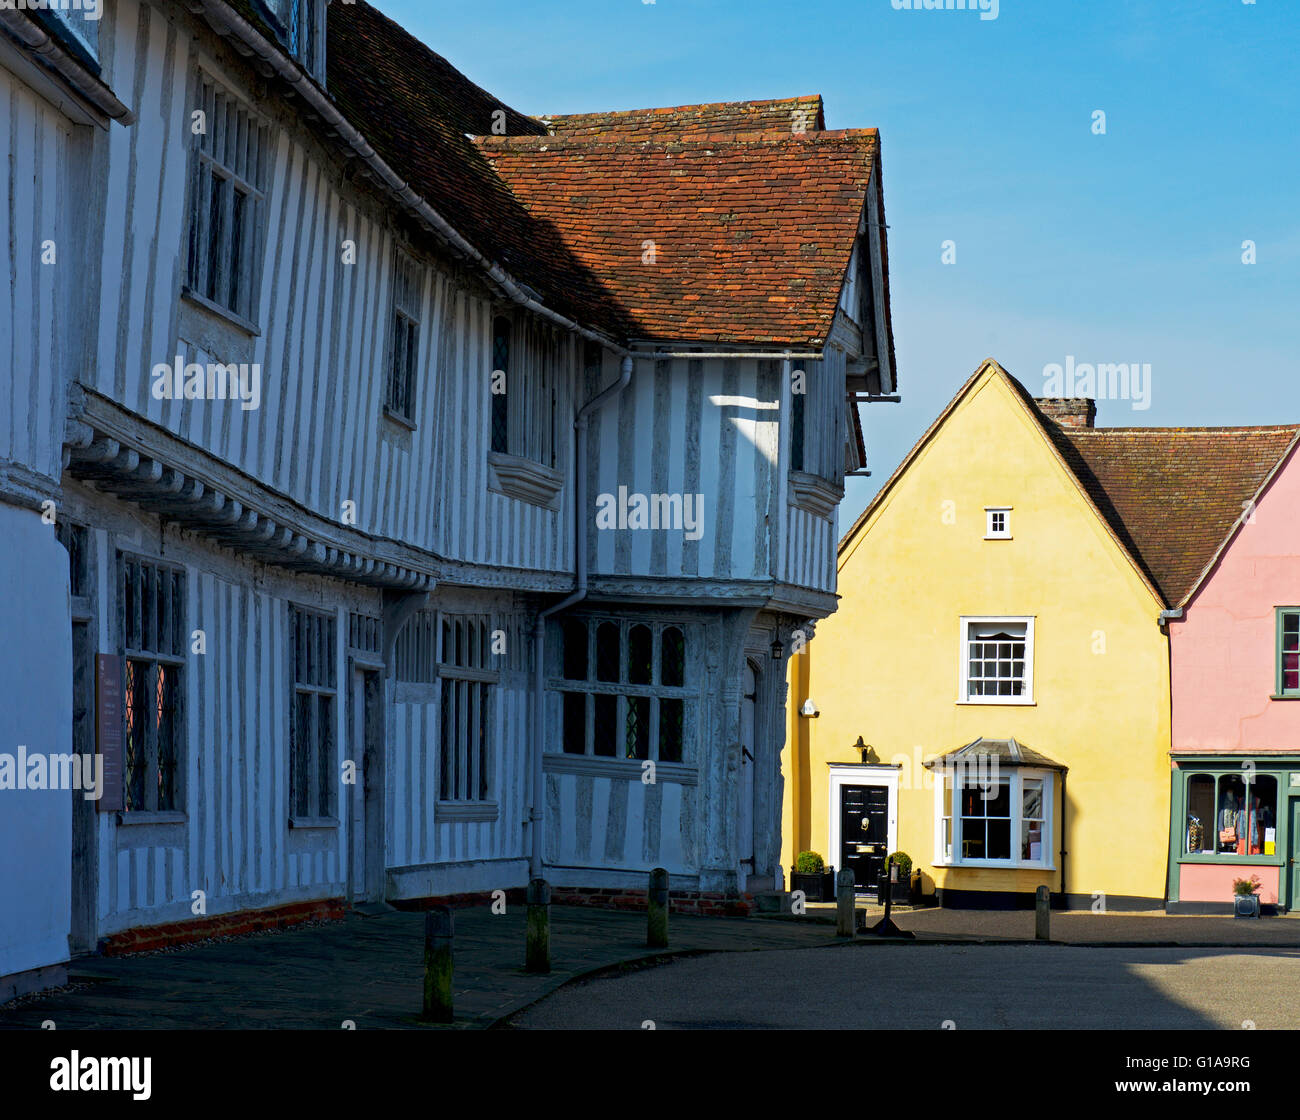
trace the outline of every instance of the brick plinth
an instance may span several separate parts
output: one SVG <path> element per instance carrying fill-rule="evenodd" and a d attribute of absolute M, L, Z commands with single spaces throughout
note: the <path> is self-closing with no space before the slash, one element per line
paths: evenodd
<path fill-rule="evenodd" d="M 264 909 L 238 911 L 152 926 L 135 927 L 112 934 L 100 941 L 100 949 L 106 956 L 121 956 L 152 951 L 167 947 L 195 942 L 219 936 L 236 936 L 272 929 L 283 928 L 311 921 L 339 921 L 344 915 L 344 900 L 336 898 L 288 904 Z"/>
<path fill-rule="evenodd" d="M 755 905 L 751 895 L 738 896 L 720 893 L 691 891 L 669 891 L 669 912 L 674 913 L 719 917 L 747 917 Z M 641 889 L 605 888 L 553 887 L 552 898 L 554 904 L 644 912 L 647 907 L 647 892 Z"/>

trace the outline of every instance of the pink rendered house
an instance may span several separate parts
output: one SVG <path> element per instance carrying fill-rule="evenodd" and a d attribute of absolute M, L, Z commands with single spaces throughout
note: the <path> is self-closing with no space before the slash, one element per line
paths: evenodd
<path fill-rule="evenodd" d="M 1171 649 L 1172 765 L 1171 827 L 1167 909 L 1174 912 L 1220 912 L 1231 908 L 1234 879 L 1258 876 L 1260 904 L 1280 910 L 1300 908 L 1300 627 L 1300 468 L 1295 427 L 1216 430 L 1241 434 L 1236 440 L 1225 437 L 1202 464 L 1203 493 L 1188 493 L 1189 509 L 1171 508 L 1167 516 L 1211 529 L 1216 518 L 1199 516 L 1198 504 L 1232 501 L 1262 473 L 1262 479 L 1223 535 L 1187 542 L 1188 559 L 1199 562 L 1201 550 L 1212 543 L 1214 552 L 1182 597 L 1165 614 Z"/>

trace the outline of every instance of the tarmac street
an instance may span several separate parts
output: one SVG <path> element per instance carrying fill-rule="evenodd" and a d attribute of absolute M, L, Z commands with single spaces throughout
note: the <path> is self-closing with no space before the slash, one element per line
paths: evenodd
<path fill-rule="evenodd" d="M 1300 981 L 1300 949 L 1208 949 L 985 944 L 872 944 L 863 942 L 833 950 L 777 950 L 760 954 L 718 954 L 572 984 L 511 1019 L 510 1026 L 528 1029 L 697 1029 L 816 1029 L 1223 1030 L 1300 1028 L 1300 1011 L 1293 996 Z"/>

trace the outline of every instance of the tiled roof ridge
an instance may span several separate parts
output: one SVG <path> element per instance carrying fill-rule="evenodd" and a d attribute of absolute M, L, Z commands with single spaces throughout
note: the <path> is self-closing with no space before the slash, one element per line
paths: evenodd
<path fill-rule="evenodd" d="M 702 150 L 728 147 L 739 148 L 800 144 L 832 146 L 843 142 L 860 149 L 860 141 L 879 142 L 879 130 L 875 128 L 812 130 L 802 133 L 794 133 L 782 130 L 762 130 L 700 134 L 679 137 L 665 134 L 637 136 L 616 130 L 608 132 L 567 135 L 487 135 L 470 137 L 484 151 L 572 151 L 586 148 L 652 150 L 661 149 Z"/>
<path fill-rule="evenodd" d="M 1300 430 L 1300 423 L 1286 423 L 1267 425 L 1141 426 L 1073 427 L 1069 425 L 1062 425 L 1048 417 L 1049 422 L 1056 423 L 1069 438 L 1086 438 L 1097 435 L 1192 435 L 1218 433 L 1225 434 L 1242 434 L 1271 433 Z"/>
<path fill-rule="evenodd" d="M 820 113 L 825 105 L 821 94 L 807 94 L 788 97 L 724 101 L 664 106 L 651 106 L 620 110 L 599 110 L 569 113 L 544 113 L 531 115 L 534 120 L 549 125 L 557 123 L 568 125 L 590 120 L 608 120 L 622 123 L 636 118 L 657 117 L 715 112 L 723 110 L 761 110 L 793 105 L 816 106 Z"/>

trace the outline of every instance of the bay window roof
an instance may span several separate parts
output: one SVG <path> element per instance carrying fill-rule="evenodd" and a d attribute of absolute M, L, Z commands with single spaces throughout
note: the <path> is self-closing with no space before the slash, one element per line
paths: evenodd
<path fill-rule="evenodd" d="M 990 739 L 981 737 L 966 745 L 924 762 L 927 768 L 940 770 L 957 767 L 973 767 L 982 760 L 996 760 L 999 766 L 1011 768 L 1022 767 L 1066 772 L 1068 767 L 1053 760 L 1011 738 L 1001 739 Z"/>

